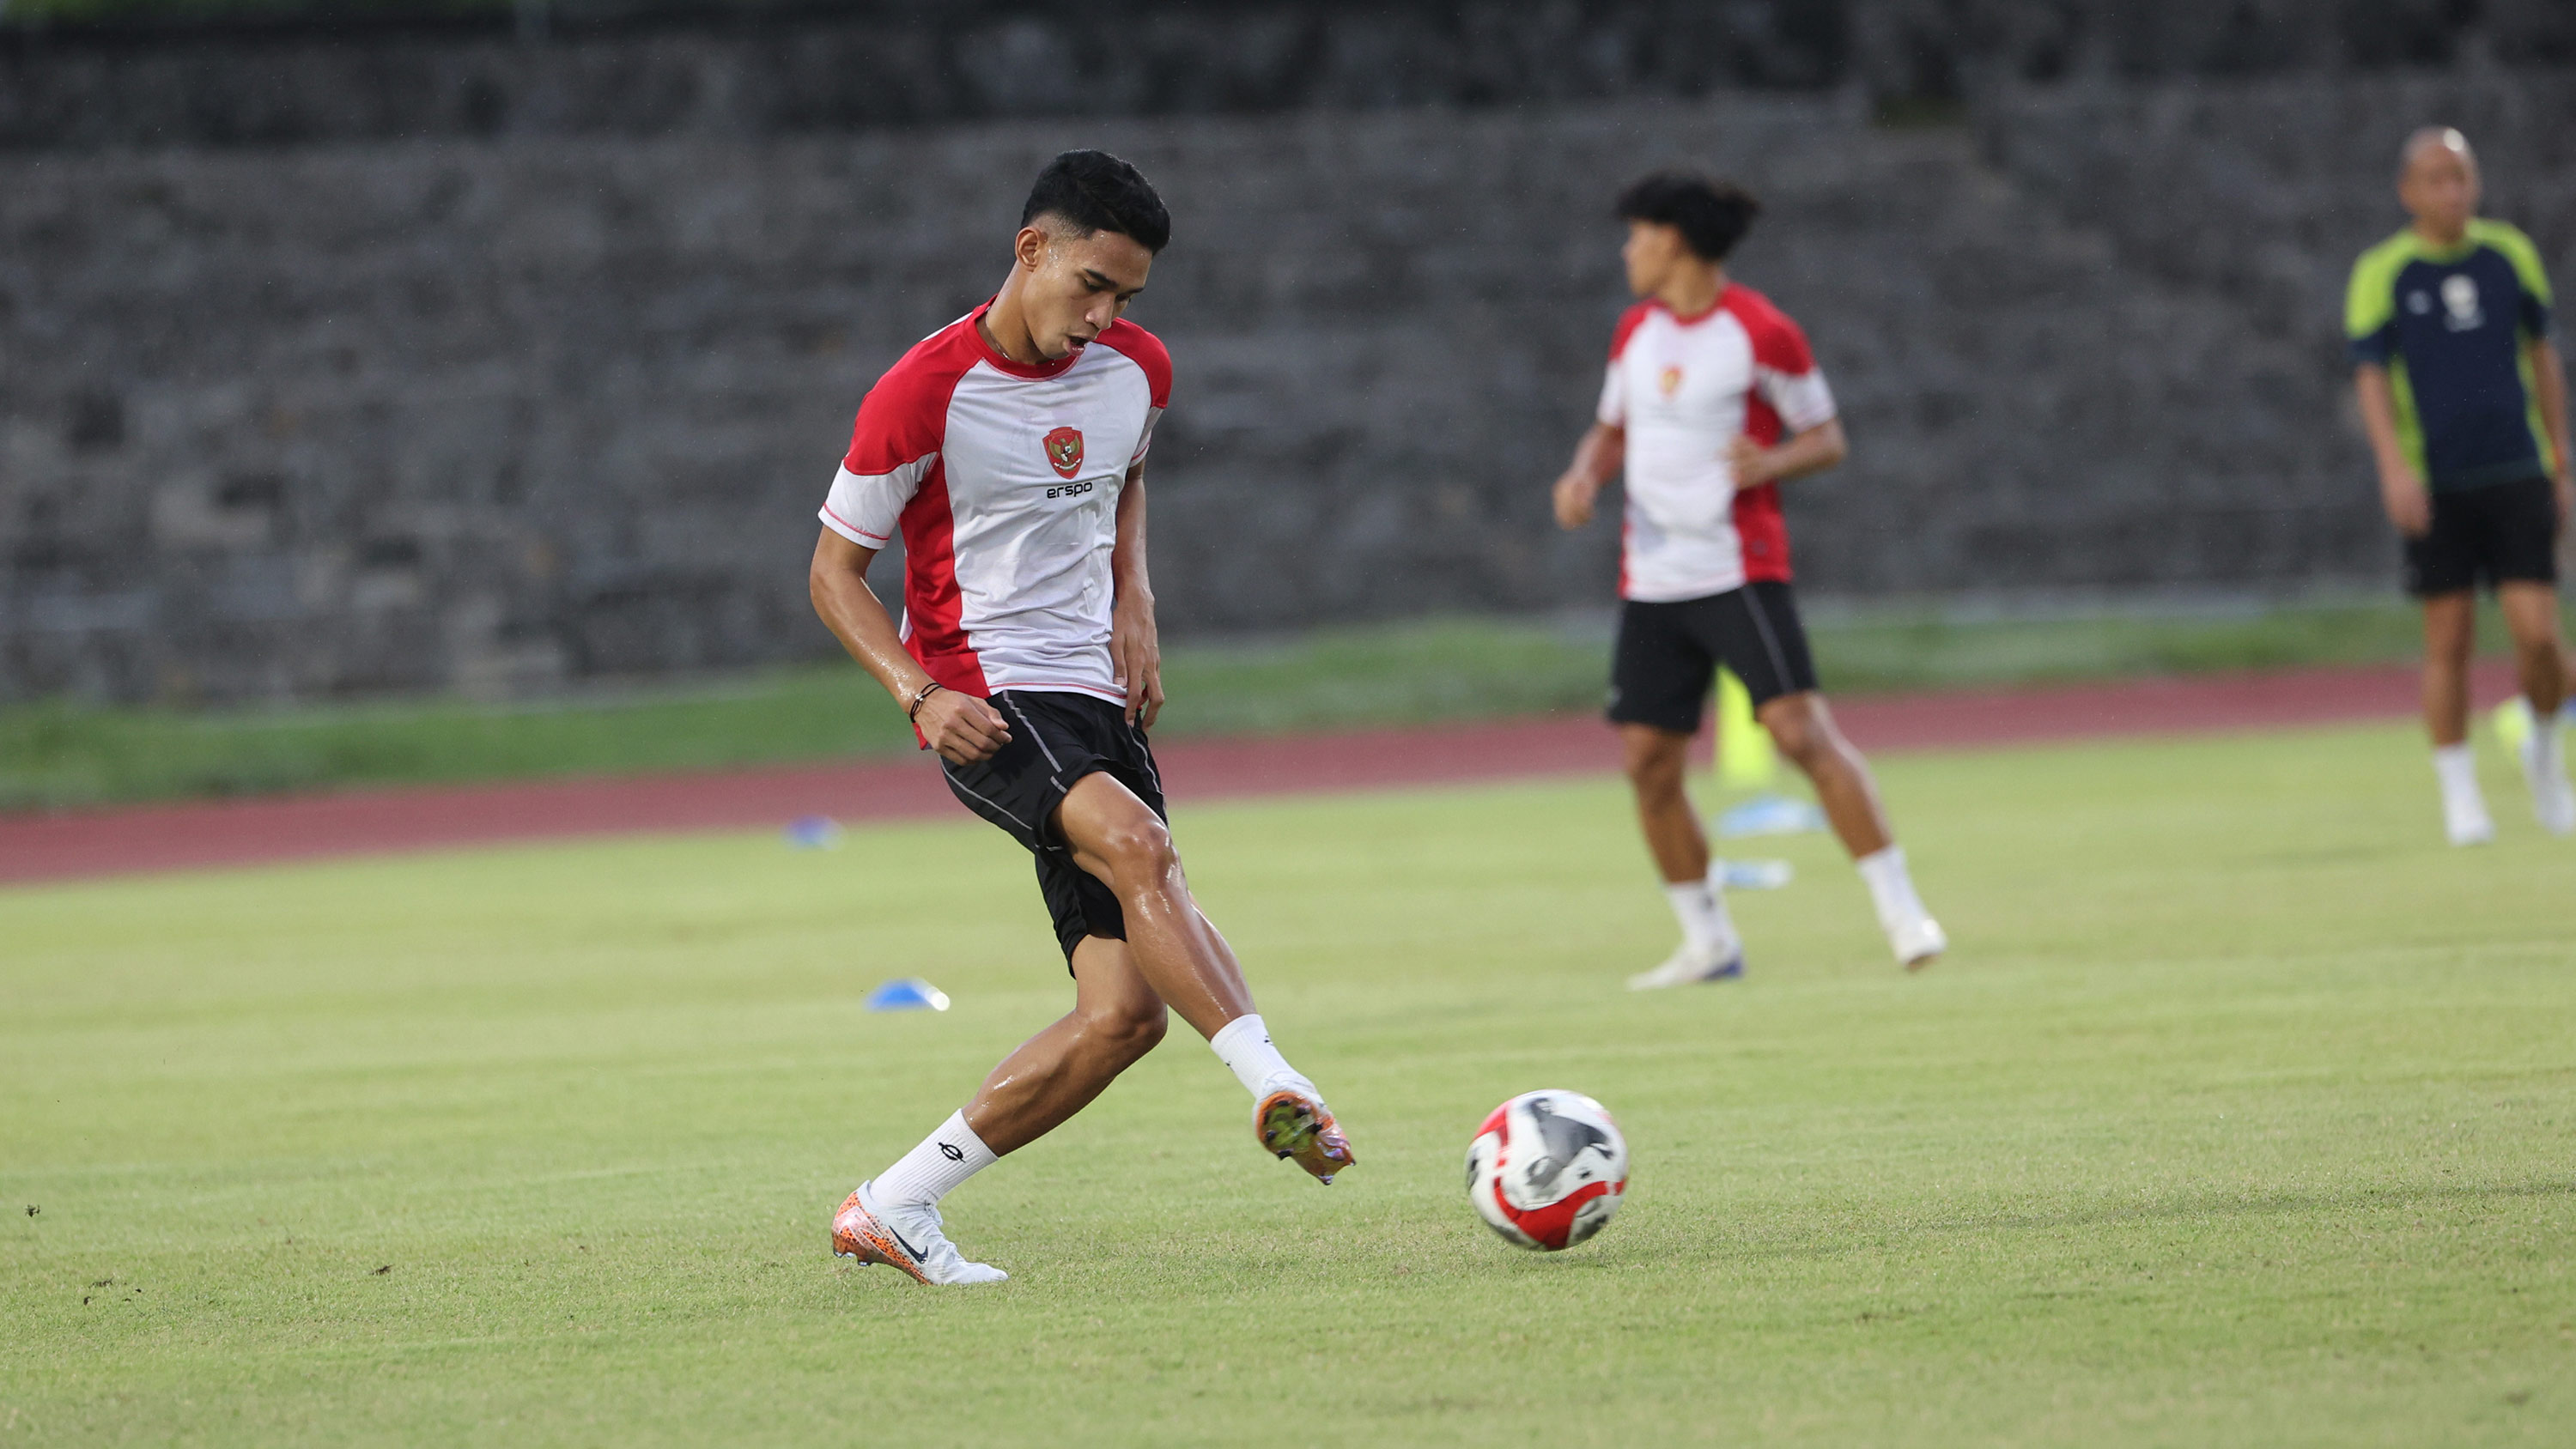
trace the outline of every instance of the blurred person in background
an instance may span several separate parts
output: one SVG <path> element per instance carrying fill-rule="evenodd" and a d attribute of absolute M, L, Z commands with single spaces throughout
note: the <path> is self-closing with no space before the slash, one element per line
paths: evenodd
<path fill-rule="evenodd" d="M 2423 605 L 2426 643 L 2423 702 L 2448 837 L 2455 846 L 2485 843 L 2494 835 L 2468 739 L 2476 587 L 2492 587 L 2511 638 L 2533 725 L 2519 751 L 2537 819 L 2553 835 L 2576 832 L 2576 802 L 2562 757 L 2567 671 L 2555 590 L 2557 541 L 2576 502 L 2571 476 L 2564 372 L 2549 335 L 2551 289 L 2532 241 L 2510 224 L 2479 217 L 2480 169 L 2467 141 L 2458 130 L 2433 126 L 2413 133 L 2402 149 L 2397 190 L 2412 224 L 2362 254 L 2351 273 L 2345 320 L 2359 409 L 2376 461 L 2384 509 L 2402 537 L 2405 586 Z"/>
<path fill-rule="evenodd" d="M 1758 215 L 1758 202 L 1735 184 L 1668 171 L 1636 181 L 1617 201 L 1629 233 L 1621 254 L 1634 304 L 1617 325 L 1595 421 L 1552 491 L 1556 519 L 1569 531 L 1590 522 L 1600 489 L 1624 475 L 1621 607 L 1607 715 L 1618 728 L 1643 832 L 1684 939 L 1663 965 L 1629 978 L 1637 990 L 1740 977 L 1744 955 L 1684 782 L 1686 755 L 1721 664 L 1744 682 L 1761 725 L 1813 785 L 1828 821 L 1859 867 L 1896 960 L 1910 971 L 1946 950 L 1946 935 L 1919 899 L 1862 755 L 1839 733 L 1822 697 L 1792 591 L 1788 541 L 1776 484 L 1836 466 L 1848 450 L 1833 399 L 1801 328 L 1761 294 L 1729 277 L 1724 261 Z"/>

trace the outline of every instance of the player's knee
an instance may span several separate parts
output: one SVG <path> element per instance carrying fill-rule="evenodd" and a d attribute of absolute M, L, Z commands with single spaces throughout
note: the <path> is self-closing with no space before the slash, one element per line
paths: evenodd
<path fill-rule="evenodd" d="M 1122 822 L 1109 830 L 1098 848 L 1116 875 L 1126 878 L 1142 878 L 1162 875 L 1177 867 L 1177 854 L 1168 830 L 1160 820 L 1140 811 L 1140 818 Z"/>
<path fill-rule="evenodd" d="M 1148 996 L 1133 1000 L 1121 1001 L 1091 1010 L 1089 1025 L 1092 1031 L 1127 1060 L 1139 1059 L 1159 1044 L 1168 1031 L 1168 1010 L 1160 1000 Z"/>
<path fill-rule="evenodd" d="M 1127 1037 L 1139 1057 L 1151 1050 L 1162 1041 L 1168 1032 L 1169 1012 L 1158 1000 L 1150 1008 L 1127 1017 Z"/>
<path fill-rule="evenodd" d="M 1802 768 L 1810 767 L 1830 750 L 1830 735 L 1808 712 L 1801 710 L 1783 710 L 1767 715 L 1763 721 L 1779 753 Z"/>
<path fill-rule="evenodd" d="M 1640 793 L 1651 795 L 1680 791 L 1684 778 L 1685 753 L 1682 745 L 1658 741 L 1651 744 L 1632 744 L 1624 756 L 1624 769 L 1628 778 Z"/>

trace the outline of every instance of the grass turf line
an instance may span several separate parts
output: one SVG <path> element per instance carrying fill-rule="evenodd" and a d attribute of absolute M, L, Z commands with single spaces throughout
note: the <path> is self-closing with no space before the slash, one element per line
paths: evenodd
<path fill-rule="evenodd" d="M 974 821 L 861 830 L 837 853 L 788 854 L 768 835 L 655 839 L 0 890 L 1 1443 L 847 1443 L 1068 1444 L 2205 1443 L 2375 1445 L 2557 1443 L 2576 1408 L 2576 981 L 2566 940 L 2569 844 L 2540 838 L 2490 760 L 2503 840 L 2480 852 L 2445 849 L 2413 731 L 2392 727 L 1888 760 L 1884 783 L 1955 956 L 1915 979 L 1886 963 L 1859 885 L 1823 836 L 1753 843 L 1801 867 L 1791 889 L 1738 897 L 1752 961 L 1745 983 L 1636 997 L 1618 983 L 1670 944 L 1620 789 L 1610 779 L 1178 809 L 1193 880 L 1246 959 L 1283 1048 L 1333 1094 L 1362 1162 L 1330 1190 L 1257 1152 L 1245 1098 L 1185 1028 L 1070 1126 L 974 1180 L 947 1204 L 960 1242 L 1017 1275 L 998 1289 L 938 1293 L 827 1258 L 826 1218 L 853 1181 L 907 1147 L 1069 997 L 1018 851 Z M 1459 1186 L 1466 1134 L 1506 1094 L 1552 1084 L 1600 1096 L 1633 1139 L 1632 1199 L 1597 1242 L 1552 1258 L 1507 1249 L 1474 1220 Z M 956 995 L 948 1015 L 868 1016 L 857 1001 L 879 979 L 918 972 Z"/>
<path fill-rule="evenodd" d="M 912 746 L 901 712 L 853 665 L 836 663 L 683 686 L 495 706 L 445 699 L 257 710 L 112 709 L 56 701 L 0 709 L 0 811 L 368 785 L 425 784 L 786 763 L 899 752 Z M 1169 651 L 1163 737 L 1419 723 L 1597 708 L 1606 675 L 1607 640 L 1539 621 L 1450 619 L 1327 631 L 1273 643 L 1178 646 Z M 1813 629 L 1827 688 L 1843 692 L 2084 680 L 2140 673 L 2383 661 L 2411 657 L 2420 626 L 2403 602 L 2281 608 L 2249 614 L 1964 621 L 1916 613 L 1826 614 Z"/>

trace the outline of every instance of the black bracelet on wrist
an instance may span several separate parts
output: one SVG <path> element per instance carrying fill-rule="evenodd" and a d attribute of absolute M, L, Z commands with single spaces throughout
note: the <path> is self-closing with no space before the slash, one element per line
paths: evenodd
<path fill-rule="evenodd" d="M 917 723 L 917 718 L 919 711 L 930 695 L 945 688 L 942 684 L 932 681 L 924 686 L 914 697 L 909 706 L 907 713 L 908 721 Z"/>

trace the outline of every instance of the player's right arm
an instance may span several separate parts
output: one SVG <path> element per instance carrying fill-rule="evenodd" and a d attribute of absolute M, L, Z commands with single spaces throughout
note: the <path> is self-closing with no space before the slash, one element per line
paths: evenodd
<path fill-rule="evenodd" d="M 2386 367 L 2375 363 L 2361 363 L 2355 370 L 2356 401 L 2377 466 L 2383 506 L 2393 525 L 2406 537 L 2421 537 L 2430 527 L 2429 501 L 2425 486 L 2399 441 L 2393 390 Z"/>
<path fill-rule="evenodd" d="M 903 647 L 895 623 L 867 584 L 866 572 L 877 552 L 828 528 L 822 529 L 809 574 L 809 593 L 818 615 L 846 649 L 913 717 L 914 724 L 930 747 L 951 763 L 969 764 L 989 757 L 1011 739 L 1003 717 L 984 700 L 942 687 L 933 689 L 934 680 Z"/>
<path fill-rule="evenodd" d="M 2401 235 L 2365 252 L 2357 262 L 2348 283 L 2345 316 L 2348 357 L 2354 365 L 2357 407 L 2377 465 L 2383 506 L 2392 523 L 2405 537 L 2420 537 L 2430 529 L 2430 506 L 2424 480 L 2402 441 L 2389 364 L 2397 354 L 2395 281 L 2411 252 Z"/>
<path fill-rule="evenodd" d="M 1569 530 L 1581 527 L 1592 519 L 1599 491 L 1618 475 L 1624 458 L 1624 427 L 1597 421 L 1583 436 L 1568 467 L 1553 486 L 1554 511 L 1561 527 Z"/>
<path fill-rule="evenodd" d="M 1620 475 L 1624 460 L 1627 386 L 1622 358 L 1630 337 L 1653 309 L 1642 301 L 1624 313 L 1613 337 L 1593 425 L 1580 440 L 1571 463 L 1552 488 L 1554 512 L 1561 527 L 1570 531 L 1591 522 L 1600 490 Z"/>

